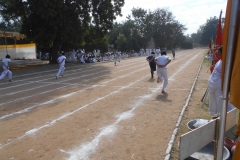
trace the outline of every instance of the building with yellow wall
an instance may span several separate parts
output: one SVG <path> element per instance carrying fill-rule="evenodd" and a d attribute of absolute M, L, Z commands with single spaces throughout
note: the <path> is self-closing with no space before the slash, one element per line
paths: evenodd
<path fill-rule="evenodd" d="M 0 45 L 0 60 L 4 59 L 7 54 L 9 54 L 11 57 L 11 59 L 36 59 L 36 45 L 35 43 L 31 43 L 29 44 L 23 44 L 7 45 Z"/>

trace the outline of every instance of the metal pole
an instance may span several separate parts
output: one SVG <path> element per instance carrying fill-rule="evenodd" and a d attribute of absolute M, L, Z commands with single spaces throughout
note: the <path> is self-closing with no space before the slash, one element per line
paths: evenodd
<path fill-rule="evenodd" d="M 239 0 L 232 0 L 231 13 L 230 18 L 230 22 L 228 34 L 228 43 L 226 47 L 227 47 L 226 62 L 224 72 L 223 88 L 222 97 L 223 97 L 222 110 L 220 115 L 220 119 L 219 134 L 218 141 L 217 156 L 217 160 L 222 160 L 223 158 L 223 143 L 225 130 L 226 118 L 227 108 L 228 104 L 229 88 L 231 74 L 231 70 L 233 55 L 234 53 L 233 52 L 234 40 L 237 21 L 237 14 L 239 6 Z"/>

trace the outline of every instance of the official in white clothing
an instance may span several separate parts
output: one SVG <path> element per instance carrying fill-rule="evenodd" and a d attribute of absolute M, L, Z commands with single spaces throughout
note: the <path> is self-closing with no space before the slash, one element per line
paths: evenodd
<path fill-rule="evenodd" d="M 221 46 L 218 50 L 218 54 L 220 58 L 220 60 L 216 63 L 213 71 L 208 80 L 209 99 L 209 114 L 211 114 L 214 118 L 220 116 L 221 109 L 222 105 L 222 101 L 221 94 L 222 94 L 221 87 L 221 80 L 222 62 L 221 58 L 222 56 L 222 48 Z M 234 107 L 229 101 L 227 111 L 229 111 L 233 109 Z"/>
<path fill-rule="evenodd" d="M 157 57 L 155 60 L 157 67 L 157 73 L 158 77 L 157 81 L 158 83 L 164 81 L 163 84 L 162 90 L 162 94 L 166 94 L 165 89 L 167 87 L 168 83 L 168 79 L 167 70 L 166 66 L 171 62 L 171 58 L 166 55 L 166 51 L 162 51 L 161 54 L 161 56 Z"/>
<path fill-rule="evenodd" d="M 65 69 L 65 62 L 66 58 L 64 53 L 62 53 L 62 55 L 58 58 L 57 62 L 58 60 L 59 68 L 58 73 L 56 75 L 56 79 L 58 79 L 59 75 L 62 75 L 62 77 Z"/>
<path fill-rule="evenodd" d="M 9 65 L 10 59 L 11 58 L 10 55 L 6 55 L 6 58 L 2 60 L 3 66 L 2 65 L 3 71 L 0 77 L 0 81 L 2 79 L 8 74 L 9 83 L 10 82 L 12 82 L 12 73 L 9 69 Z"/>

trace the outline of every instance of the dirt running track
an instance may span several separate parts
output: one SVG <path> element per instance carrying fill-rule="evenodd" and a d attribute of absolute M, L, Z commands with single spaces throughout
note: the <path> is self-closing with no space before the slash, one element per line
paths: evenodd
<path fill-rule="evenodd" d="M 176 59 L 171 62 L 168 66 L 169 85 L 166 90 L 169 94 L 165 95 L 161 94 L 161 90 L 162 84 L 156 83 L 156 72 L 154 80 L 150 78 L 150 73 L 148 64 L 145 57 L 141 57 L 122 60 L 117 66 L 113 66 L 113 62 L 109 62 L 90 64 L 67 64 L 64 76 L 55 81 L 55 75 L 58 69 L 58 65 L 47 65 L 24 71 L 13 71 L 14 83 L 8 83 L 7 79 L 0 81 L 0 159 L 3 160 L 73 160 L 146 160 L 160 160 L 164 159 L 166 150 L 176 125 L 180 112 L 185 104 L 194 80 L 196 76 L 206 50 L 202 49 L 195 49 L 191 50 L 176 51 Z"/>

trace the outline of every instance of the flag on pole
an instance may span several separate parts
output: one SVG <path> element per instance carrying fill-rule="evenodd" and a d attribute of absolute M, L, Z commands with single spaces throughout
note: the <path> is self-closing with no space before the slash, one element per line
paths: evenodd
<path fill-rule="evenodd" d="M 212 51 L 214 52 L 213 55 L 212 62 L 212 66 L 210 68 L 211 74 L 213 70 L 215 66 L 215 65 L 219 60 L 220 58 L 217 52 L 219 47 L 222 46 L 223 39 L 221 19 L 222 12 L 221 10 L 220 14 L 217 27 L 216 38 L 215 44 Z"/>
<path fill-rule="evenodd" d="M 236 37 L 234 41 L 233 50 L 233 62 L 231 70 L 231 77 L 229 87 L 230 85 L 230 101 L 233 105 L 239 109 L 240 109 L 240 83 L 239 85 L 240 79 L 240 12 L 238 9 L 237 21 L 237 25 L 233 27 L 236 27 L 236 31 L 235 33 Z M 226 13 L 224 28 L 223 43 L 222 63 L 222 79 L 224 79 L 224 70 L 226 62 L 226 58 L 228 42 L 228 33 L 229 29 L 233 29 L 228 25 L 230 24 L 231 8 L 232 0 L 228 0 L 228 3 Z"/>
<path fill-rule="evenodd" d="M 230 60 L 226 58 L 227 54 L 233 54 L 232 59 L 232 63 L 230 67 L 230 75 L 229 84 L 226 84 L 229 86 L 230 92 L 230 101 L 236 108 L 240 109 L 240 84 L 239 86 L 240 78 L 240 9 L 239 5 L 237 6 L 238 10 L 237 9 L 236 15 L 231 14 L 233 1 L 234 2 L 238 2 L 236 3 L 240 4 L 240 0 L 228 0 L 227 5 L 225 20 L 223 36 L 223 43 L 222 64 L 222 86 L 225 82 L 223 80 L 225 75 L 224 70 L 225 72 L 225 66 L 227 62 L 231 61 L 231 60 Z M 234 154 L 232 159 L 235 160 L 239 160 L 240 158 L 240 142 L 238 141 L 236 146 L 236 150 Z M 228 35 L 229 31 L 234 30 L 235 28 L 233 44 L 232 46 L 228 46 L 229 44 L 227 43 L 229 43 L 228 39 L 230 35 Z M 231 17 L 236 17 L 236 22 L 238 23 L 234 26 L 230 26 L 230 18 L 233 18 Z M 240 137 L 240 118 L 238 121 L 238 127 L 235 135 Z M 232 53 L 227 52 L 227 47 L 232 47 Z"/>
<path fill-rule="evenodd" d="M 222 27 L 221 22 L 222 24 L 221 19 L 222 12 L 221 10 L 218 22 L 217 30 L 216 37 L 215 47 L 214 51 L 218 60 L 221 58 L 219 56 L 216 52 L 221 45 L 222 47 L 223 40 Z"/>

